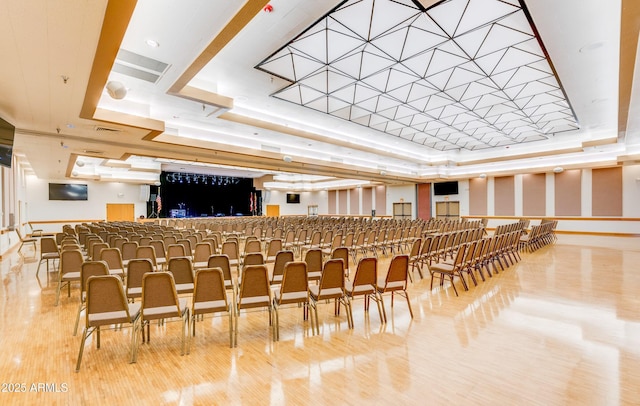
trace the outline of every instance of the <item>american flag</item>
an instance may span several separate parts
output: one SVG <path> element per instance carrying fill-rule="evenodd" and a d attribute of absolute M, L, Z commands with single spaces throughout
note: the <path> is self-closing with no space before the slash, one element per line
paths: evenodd
<path fill-rule="evenodd" d="M 155 201 L 156 201 L 157 206 L 157 210 L 158 214 L 160 212 L 162 207 L 162 203 L 160 195 L 158 194 Z"/>

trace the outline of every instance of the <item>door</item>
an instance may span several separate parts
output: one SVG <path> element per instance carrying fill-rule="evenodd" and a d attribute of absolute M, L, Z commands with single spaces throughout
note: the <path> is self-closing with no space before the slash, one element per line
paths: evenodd
<path fill-rule="evenodd" d="M 436 202 L 436 218 L 443 220 L 457 220 L 459 217 L 459 201 L 444 201 L 442 202 Z"/>
<path fill-rule="evenodd" d="M 280 215 L 279 212 L 279 205 L 266 205 L 266 216 L 269 217 L 277 217 Z"/>
<path fill-rule="evenodd" d="M 107 203 L 106 209 L 107 213 L 106 220 L 109 221 L 134 221 L 134 204 L 117 204 Z"/>

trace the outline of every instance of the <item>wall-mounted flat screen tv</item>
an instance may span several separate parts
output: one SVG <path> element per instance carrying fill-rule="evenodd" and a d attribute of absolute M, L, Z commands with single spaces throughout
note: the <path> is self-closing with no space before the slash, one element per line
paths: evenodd
<path fill-rule="evenodd" d="M 0 118 L 0 165 L 7 167 L 11 167 L 12 155 L 12 150 L 14 141 L 15 131 L 15 127 L 11 124 L 4 120 Z"/>
<path fill-rule="evenodd" d="M 438 196 L 445 195 L 454 195 L 458 194 L 458 181 L 450 181 L 448 182 L 441 182 L 433 184 L 434 191 L 434 195 Z"/>
<path fill-rule="evenodd" d="M 88 184 L 67 184 L 49 183 L 49 200 L 88 200 Z"/>
<path fill-rule="evenodd" d="M 287 193 L 286 198 L 286 202 L 292 204 L 299 204 L 300 202 L 300 194 L 294 193 Z"/>

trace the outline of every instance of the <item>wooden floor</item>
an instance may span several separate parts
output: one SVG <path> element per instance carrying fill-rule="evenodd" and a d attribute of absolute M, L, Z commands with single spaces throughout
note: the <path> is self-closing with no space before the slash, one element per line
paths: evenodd
<path fill-rule="evenodd" d="M 137 364 L 128 364 L 129 329 L 103 332 L 101 349 L 97 350 L 92 337 L 87 343 L 80 373 L 73 372 L 81 337 L 71 336 L 78 303 L 78 289 L 72 290 L 71 299 L 63 295 L 60 306 L 54 308 L 55 282 L 42 271 L 40 281 L 34 276 L 38 261 L 31 247 L 24 247 L 24 257 L 13 251 L 0 261 L 3 288 L 0 303 L 0 368 L 2 379 L 0 404 L 138 405 L 285 404 L 363 404 L 584 405 L 640 404 L 640 238 L 559 235 L 559 242 L 528 255 L 518 264 L 456 297 L 451 288 L 429 290 L 429 279 L 419 280 L 409 287 L 415 319 L 410 318 L 405 302 L 399 297 L 392 312 L 387 299 L 388 324 L 381 324 L 374 304 L 367 316 L 361 300 L 353 302 L 355 328 L 349 331 L 345 315 L 334 317 L 333 305 L 323 304 L 319 310 L 320 336 L 312 336 L 299 308 L 286 310 L 280 317 L 280 342 L 272 343 L 265 312 L 241 314 L 237 349 L 229 348 L 226 318 L 209 318 L 198 324 L 190 355 L 180 356 L 179 322 L 168 323 L 163 327 L 152 324 L 152 343 L 140 346 Z M 380 269 L 385 271 L 389 258 L 384 259 Z"/>

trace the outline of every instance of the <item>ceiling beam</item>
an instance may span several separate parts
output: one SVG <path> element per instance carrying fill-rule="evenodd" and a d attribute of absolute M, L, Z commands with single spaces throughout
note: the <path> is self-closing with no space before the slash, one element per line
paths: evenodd
<path fill-rule="evenodd" d="M 620 140 L 625 138 L 628 122 L 633 81 L 638 45 L 638 39 L 640 31 L 640 2 L 637 0 L 622 0 L 621 15 L 620 48 L 619 89 L 618 130 L 618 136 Z"/>

